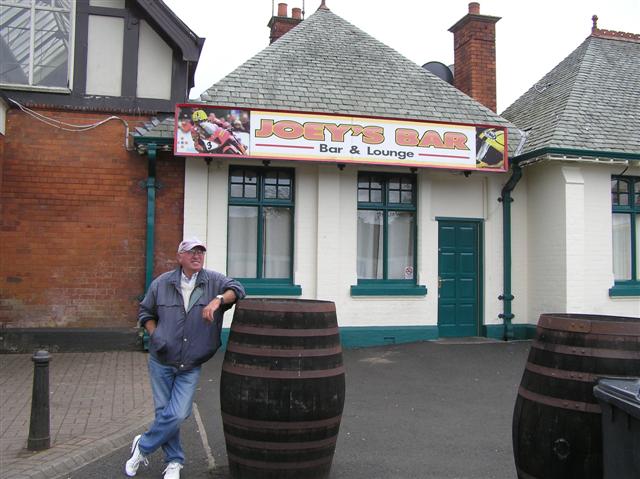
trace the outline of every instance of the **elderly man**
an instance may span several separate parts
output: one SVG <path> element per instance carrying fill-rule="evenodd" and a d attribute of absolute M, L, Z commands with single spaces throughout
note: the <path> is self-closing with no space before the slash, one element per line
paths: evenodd
<path fill-rule="evenodd" d="M 148 368 L 155 408 L 155 420 L 145 433 L 134 438 L 131 450 L 132 455 L 125 465 L 125 471 L 128 476 L 135 476 L 141 463 L 148 465 L 147 456 L 162 446 L 167 464 L 164 474 L 164 479 L 179 479 L 185 458 L 180 442 L 179 431 L 180 425 L 191 413 L 193 398 L 199 378 L 202 364 L 212 357 L 221 344 L 221 330 L 224 311 L 245 295 L 244 288 L 240 283 L 217 272 L 203 268 L 206 246 L 195 238 L 182 241 L 178 246 L 177 259 L 180 266 L 175 270 L 162 274 L 152 282 L 139 308 L 138 321 L 149 333 L 150 339 Z"/>

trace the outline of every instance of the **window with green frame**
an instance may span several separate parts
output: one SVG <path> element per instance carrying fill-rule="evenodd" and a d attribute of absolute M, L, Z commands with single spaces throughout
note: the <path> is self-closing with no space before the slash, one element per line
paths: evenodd
<path fill-rule="evenodd" d="M 361 172 L 358 176 L 357 194 L 358 198 L 357 227 L 357 272 L 358 284 L 351 287 L 351 295 L 426 295 L 426 288 L 416 284 L 416 255 L 417 233 L 416 216 L 417 212 L 416 203 L 417 197 L 415 175 L 374 173 Z"/>
<path fill-rule="evenodd" d="M 640 177 L 613 176 L 611 180 L 612 215 L 613 270 L 615 283 L 614 287 L 610 289 L 610 296 L 640 296 Z"/>
<path fill-rule="evenodd" d="M 294 209 L 294 169 L 285 169 L 231 166 L 229 174 L 228 240 L 227 274 L 241 281 L 249 294 L 301 295 L 301 287 L 293 285 L 293 237 Z"/>

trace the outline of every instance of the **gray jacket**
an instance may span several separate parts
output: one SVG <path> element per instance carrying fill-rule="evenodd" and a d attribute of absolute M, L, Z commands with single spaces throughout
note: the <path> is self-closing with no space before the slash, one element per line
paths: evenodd
<path fill-rule="evenodd" d="M 202 309 L 218 295 L 229 289 L 234 291 L 238 299 L 245 297 L 245 290 L 239 282 L 215 271 L 203 269 L 198 273 L 195 288 L 191 295 L 188 308 L 186 313 L 181 290 L 181 267 L 157 277 L 151 284 L 140 306 L 138 317 L 139 324 L 143 327 L 147 320 L 157 320 L 157 326 L 150 338 L 149 351 L 162 364 L 174 366 L 182 370 L 188 370 L 200 365 L 212 357 L 221 344 L 221 335 L 223 312 L 230 308 L 232 304 L 226 304 L 215 312 L 213 323 L 202 319 Z"/>

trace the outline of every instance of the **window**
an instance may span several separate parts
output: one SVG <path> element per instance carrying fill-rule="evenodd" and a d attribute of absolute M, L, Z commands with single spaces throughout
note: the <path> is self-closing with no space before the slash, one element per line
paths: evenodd
<path fill-rule="evenodd" d="M 70 83 L 71 48 L 73 29 L 73 0 L 0 0 L 0 83 L 7 85 L 68 88 Z"/>
<path fill-rule="evenodd" d="M 351 288 L 351 295 L 426 294 L 425 287 L 416 287 L 416 239 L 417 235 L 416 218 L 416 194 L 415 175 L 389 175 L 377 173 L 361 173 L 358 178 L 357 251 L 357 269 L 358 285 Z"/>
<path fill-rule="evenodd" d="M 613 274 L 614 272 L 615 286 L 610 291 L 611 296 L 640 295 L 640 177 L 625 177 L 613 176 L 611 182 L 612 212 Z"/>
<path fill-rule="evenodd" d="M 293 170 L 285 169 L 242 167 L 231 167 L 229 182 L 228 238 L 228 275 L 243 280 L 250 294 L 300 294 L 300 287 L 293 285 L 293 232 L 294 210 L 294 177 Z"/>

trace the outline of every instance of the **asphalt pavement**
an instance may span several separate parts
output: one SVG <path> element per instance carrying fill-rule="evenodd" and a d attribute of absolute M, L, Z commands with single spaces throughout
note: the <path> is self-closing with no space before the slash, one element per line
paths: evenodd
<path fill-rule="evenodd" d="M 345 406 L 330 479 L 512 479 L 516 477 L 511 444 L 511 421 L 518 388 L 531 342 L 502 342 L 474 339 L 467 341 L 433 341 L 344 351 L 347 384 Z M 223 354 L 218 354 L 204 366 L 193 414 L 184 425 L 181 434 L 187 458 L 181 477 L 191 479 L 229 479 L 220 412 L 218 387 Z M 129 455 L 130 437 L 126 444 L 99 458 L 86 458 L 86 464 L 73 472 L 55 476 L 60 479 L 103 479 L 124 477 L 123 466 Z M 149 468 L 141 467 L 137 477 L 142 478 L 162 478 L 162 452 L 151 455 Z"/>

